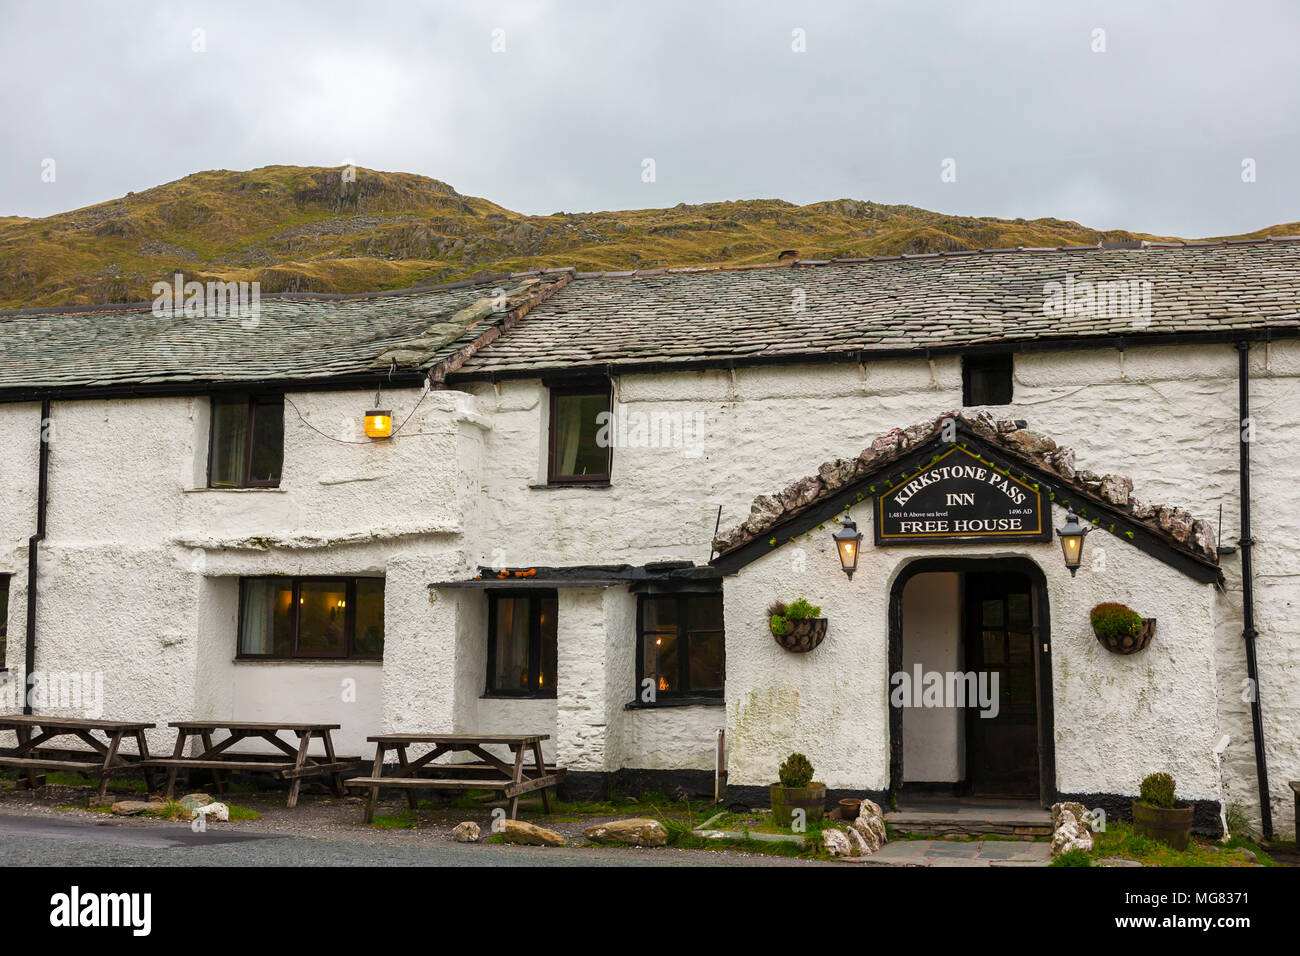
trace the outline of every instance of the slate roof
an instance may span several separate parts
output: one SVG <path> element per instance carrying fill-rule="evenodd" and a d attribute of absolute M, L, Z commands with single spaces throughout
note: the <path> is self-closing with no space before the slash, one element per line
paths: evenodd
<path fill-rule="evenodd" d="M 567 370 L 847 358 L 925 350 L 952 351 L 1004 345 L 1023 349 L 1119 335 L 1136 342 L 1168 335 L 1221 335 L 1268 329 L 1280 337 L 1300 334 L 1300 237 L 1206 243 L 1148 244 L 1140 249 L 989 250 L 742 267 L 709 267 L 584 274 L 561 268 L 503 275 L 426 290 L 353 296 L 264 295 L 256 326 L 225 318 L 157 318 L 146 306 L 0 311 L 0 396 L 11 401 L 48 390 L 274 381 L 280 383 L 371 376 L 394 361 L 409 374 L 495 377 Z M 1045 285 L 1078 282 L 1150 281 L 1150 316 L 1044 315 Z M 484 305 L 497 287 L 512 293 L 504 307 Z"/>
<path fill-rule="evenodd" d="M 819 354 L 962 348 L 987 344 L 1042 345 L 1061 340 L 1120 335 L 1143 336 L 1264 328 L 1300 331 L 1300 237 L 1244 242 L 1150 244 L 1138 250 L 1094 248 L 991 251 L 775 264 L 760 268 L 649 270 L 638 273 L 579 273 L 566 291 L 538 309 L 508 335 L 467 362 L 460 374 L 506 374 L 557 367 L 713 362 Z M 1151 281 L 1150 317 L 1045 316 L 1045 282 L 1065 282 L 1071 274 L 1076 282 Z"/>
<path fill-rule="evenodd" d="M 257 317 L 155 315 L 149 305 L 85 308 L 62 311 L 49 309 L 0 312 L 0 390 L 114 386 L 196 382 L 225 383 L 321 379 L 349 375 L 372 375 L 396 362 L 402 369 L 428 371 L 451 358 L 504 318 L 491 301 L 497 287 L 508 293 L 519 291 L 527 282 L 498 276 L 476 282 L 405 293 L 318 296 L 286 295 L 262 296 Z M 533 289 L 550 284 L 554 278 L 533 280 Z M 507 300 L 513 306 L 525 295 Z"/>

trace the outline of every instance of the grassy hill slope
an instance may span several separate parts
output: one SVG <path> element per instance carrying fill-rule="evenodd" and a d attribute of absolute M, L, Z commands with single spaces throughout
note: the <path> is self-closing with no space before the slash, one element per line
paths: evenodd
<path fill-rule="evenodd" d="M 1018 246 L 1089 245 L 1104 239 L 1158 238 L 1120 231 L 1102 232 L 1059 219 L 1017 220 L 943 215 L 914 207 L 843 199 L 798 206 L 779 200 L 723 202 L 658 209 L 525 216 L 479 198 L 463 196 L 446 184 L 423 176 L 356 169 L 355 181 L 346 181 L 340 169 L 273 166 L 245 172 L 207 171 L 112 201 L 40 219 L 0 216 L 0 308 L 143 301 L 153 282 L 183 271 L 188 279 L 259 280 L 263 291 L 355 292 L 433 284 L 490 273 L 568 264 L 586 270 L 774 261 L 781 250 L 796 250 L 804 259 Z M 1279 235 L 1299 230 L 1295 224 L 1259 231 Z"/>

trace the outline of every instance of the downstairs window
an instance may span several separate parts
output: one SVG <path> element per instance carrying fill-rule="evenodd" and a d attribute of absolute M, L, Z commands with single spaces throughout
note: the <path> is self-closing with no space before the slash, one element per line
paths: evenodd
<path fill-rule="evenodd" d="M 557 633 L 558 596 L 556 591 L 539 589 L 525 592 L 508 591 L 489 593 L 489 627 L 487 693 L 491 695 L 530 697 L 555 697 L 558 648 Z"/>
<path fill-rule="evenodd" d="M 384 578 L 273 577 L 241 578 L 238 657 L 254 659 L 344 659 L 381 660 L 383 655 L 384 633 Z"/>
<path fill-rule="evenodd" d="M 722 595 L 718 593 L 685 593 L 664 595 L 642 595 L 638 601 L 637 654 L 637 700 L 645 700 L 646 679 L 653 681 L 654 700 L 686 697 L 719 697 L 723 695 L 725 679 L 725 651 Z"/>

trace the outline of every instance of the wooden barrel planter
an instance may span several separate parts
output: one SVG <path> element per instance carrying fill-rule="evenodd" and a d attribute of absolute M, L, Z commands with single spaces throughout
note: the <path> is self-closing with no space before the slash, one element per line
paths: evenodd
<path fill-rule="evenodd" d="M 782 827 L 791 827 L 793 814 L 797 808 L 805 811 L 804 819 L 806 823 L 823 819 L 826 799 L 826 788 L 824 784 L 814 783 L 804 787 L 785 787 L 779 784 L 771 784 L 770 789 L 770 798 L 773 822 Z"/>
<path fill-rule="evenodd" d="M 1093 631 L 1098 640 L 1107 650 L 1120 655 L 1130 655 L 1144 650 L 1149 644 L 1155 632 L 1157 620 L 1153 618 L 1144 618 L 1137 635 L 1116 636 L 1112 635 L 1104 636 Z"/>
<path fill-rule="evenodd" d="M 1132 812 L 1134 823 L 1134 831 L 1140 835 L 1160 842 L 1179 850 L 1185 850 L 1189 843 L 1194 814 L 1194 806 L 1186 803 L 1176 803 L 1173 808 L 1164 808 L 1154 807 L 1135 800 L 1132 804 Z"/>
<path fill-rule="evenodd" d="M 824 639 L 828 623 L 828 618 L 814 618 L 788 621 L 785 633 L 773 635 L 778 644 L 786 650 L 797 653 L 804 653 L 817 647 Z"/>

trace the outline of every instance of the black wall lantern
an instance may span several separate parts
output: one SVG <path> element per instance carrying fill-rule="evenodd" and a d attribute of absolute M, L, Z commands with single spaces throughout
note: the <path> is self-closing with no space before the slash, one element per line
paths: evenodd
<path fill-rule="evenodd" d="M 864 535 L 859 532 L 855 523 L 851 518 L 845 517 L 840 529 L 832 535 L 836 545 L 843 570 L 850 580 L 857 567 L 861 541 Z"/>
<path fill-rule="evenodd" d="M 1075 513 L 1071 512 L 1067 514 L 1067 520 L 1065 526 L 1057 530 L 1061 543 L 1066 565 L 1073 577 L 1076 573 L 1080 565 L 1084 542 L 1084 538 L 1092 528 L 1080 524 L 1078 517 Z"/>

